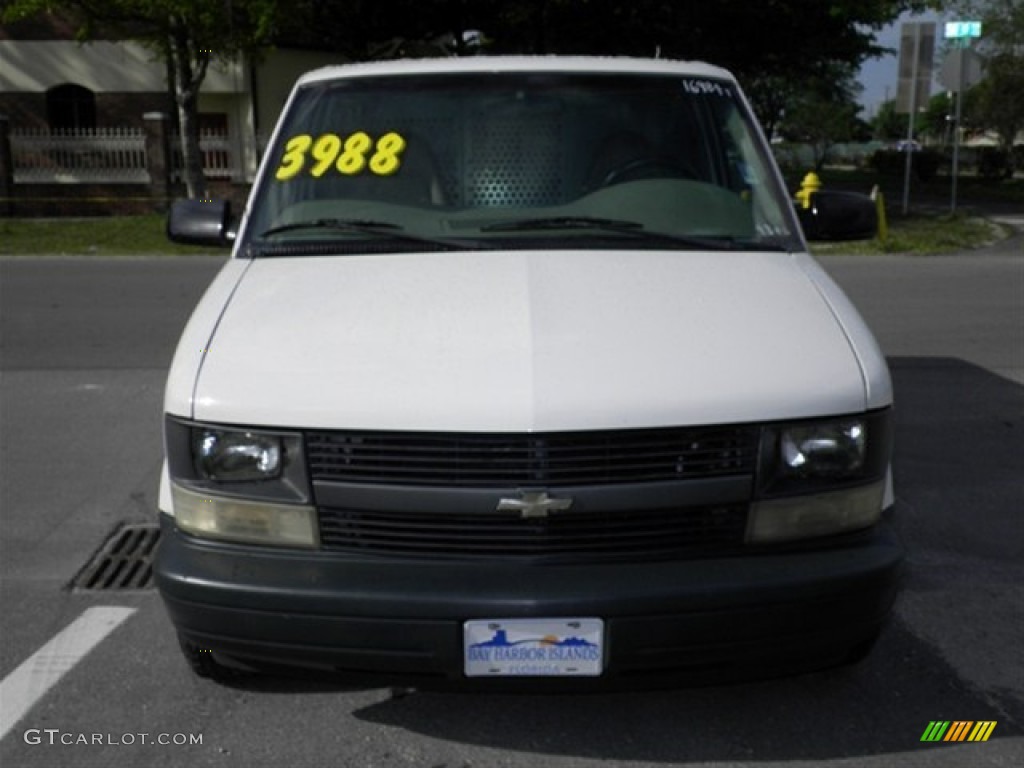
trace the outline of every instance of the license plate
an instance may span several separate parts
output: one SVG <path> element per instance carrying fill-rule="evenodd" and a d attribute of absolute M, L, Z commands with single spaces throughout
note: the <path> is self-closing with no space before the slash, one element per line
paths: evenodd
<path fill-rule="evenodd" d="M 569 619 L 535 619 L 479 620 L 469 621 L 464 624 L 464 671 L 467 676 L 521 676 L 526 677 L 549 676 L 599 676 L 603 670 L 604 654 L 604 624 L 601 619 L 591 618 Z"/>

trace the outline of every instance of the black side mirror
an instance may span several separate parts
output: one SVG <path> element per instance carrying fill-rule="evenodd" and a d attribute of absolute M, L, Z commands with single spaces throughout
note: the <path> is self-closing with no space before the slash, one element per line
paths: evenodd
<path fill-rule="evenodd" d="M 176 201 L 172 206 L 168 219 L 167 236 L 172 241 L 185 244 L 227 247 L 234 239 L 235 232 L 231 220 L 230 202 L 226 200 L 200 200 L 190 199 Z"/>
<path fill-rule="evenodd" d="M 796 210 L 806 236 L 810 240 L 847 240 L 870 239 L 876 236 L 878 229 L 878 220 L 876 203 L 866 195 L 851 192 L 820 190 L 810 195 L 810 205 L 807 209 L 798 203 Z"/>

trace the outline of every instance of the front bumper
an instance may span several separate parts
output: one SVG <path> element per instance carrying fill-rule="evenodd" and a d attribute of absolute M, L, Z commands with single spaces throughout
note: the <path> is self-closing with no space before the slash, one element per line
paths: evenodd
<path fill-rule="evenodd" d="M 343 557 L 335 553 L 287 551 L 225 544 L 197 539 L 177 530 L 171 517 L 161 514 L 162 536 L 155 570 L 157 583 L 174 625 L 183 638 L 224 658 L 257 667 L 285 665 L 339 673 L 349 678 L 423 687 L 544 688 L 643 688 L 667 684 L 755 678 L 839 664 L 876 636 L 893 604 L 904 552 L 901 544 L 886 521 L 840 546 L 820 550 L 672 562 L 520 566 L 482 562 L 441 563 Z M 606 621 L 606 667 L 601 677 L 584 679 L 468 679 L 463 676 L 462 623 L 468 619 L 596 617 Z"/>

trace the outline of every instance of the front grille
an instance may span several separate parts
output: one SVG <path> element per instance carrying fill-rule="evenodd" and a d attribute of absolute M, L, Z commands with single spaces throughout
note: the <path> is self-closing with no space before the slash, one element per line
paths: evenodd
<path fill-rule="evenodd" d="M 542 519 L 524 519 L 515 513 L 457 514 L 390 512 L 320 508 L 321 547 L 326 550 L 375 555 L 454 559 L 479 557 L 549 561 L 566 561 L 616 559 L 642 560 L 716 555 L 735 550 L 742 545 L 746 524 L 746 504 L 677 509 L 642 510 L 610 513 L 567 512 Z"/>
<path fill-rule="evenodd" d="M 668 481 L 752 474 L 757 451 L 758 429 L 750 426 L 711 427 L 539 434 L 475 434 L 372 432 L 308 432 L 306 438 L 309 467 L 314 480 L 398 486 L 419 486 L 465 488 L 511 488 L 537 486 L 606 485 Z"/>

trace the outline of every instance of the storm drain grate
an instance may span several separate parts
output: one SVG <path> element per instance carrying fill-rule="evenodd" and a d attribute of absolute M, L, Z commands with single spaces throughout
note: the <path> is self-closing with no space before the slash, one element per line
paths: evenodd
<path fill-rule="evenodd" d="M 71 583 L 71 588 L 83 590 L 136 590 L 149 589 L 154 586 L 152 564 L 160 532 L 158 524 L 125 524 L 116 529 Z"/>

